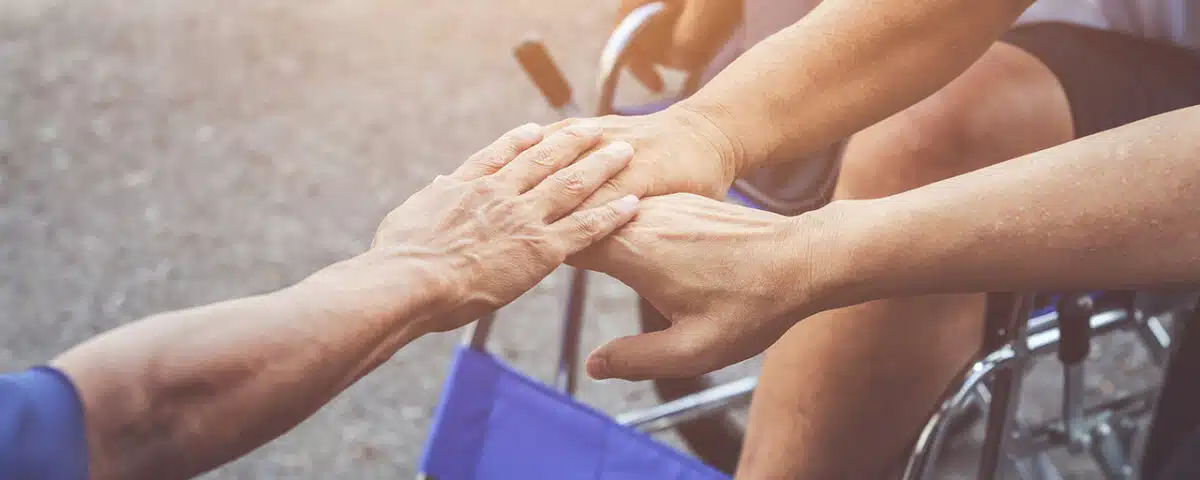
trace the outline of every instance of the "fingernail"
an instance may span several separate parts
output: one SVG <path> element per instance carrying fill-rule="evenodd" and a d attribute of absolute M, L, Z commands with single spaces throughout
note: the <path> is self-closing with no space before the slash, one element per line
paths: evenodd
<path fill-rule="evenodd" d="M 633 147 L 628 142 L 618 141 L 609 144 L 602 149 L 604 153 L 619 157 L 630 156 L 633 152 Z"/>
<path fill-rule="evenodd" d="M 566 128 L 562 131 L 565 133 L 572 134 L 577 136 L 590 137 L 599 135 L 601 132 L 601 128 L 597 125 L 589 123 L 582 123 L 580 124 L 576 124 Z"/>
<path fill-rule="evenodd" d="M 640 200 L 636 195 L 627 195 L 612 202 L 612 206 L 618 213 L 630 213 L 636 210 Z"/>
<path fill-rule="evenodd" d="M 610 376 L 607 370 L 607 365 L 602 355 L 597 355 L 594 353 L 587 358 L 585 370 L 594 380 L 601 380 L 608 379 Z"/>
<path fill-rule="evenodd" d="M 540 140 L 542 133 L 542 126 L 536 123 L 529 123 L 514 129 L 513 134 L 518 140 L 531 143 Z"/>

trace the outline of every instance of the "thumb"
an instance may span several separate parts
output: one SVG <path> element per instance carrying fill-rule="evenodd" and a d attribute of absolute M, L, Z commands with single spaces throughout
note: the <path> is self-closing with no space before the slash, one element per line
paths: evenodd
<path fill-rule="evenodd" d="M 665 330 L 618 338 L 598 348 L 589 355 L 586 364 L 587 374 L 595 379 L 617 378 L 631 381 L 659 378 L 675 378 L 696 376 L 710 371 L 708 343 L 703 336 L 679 323 Z"/>

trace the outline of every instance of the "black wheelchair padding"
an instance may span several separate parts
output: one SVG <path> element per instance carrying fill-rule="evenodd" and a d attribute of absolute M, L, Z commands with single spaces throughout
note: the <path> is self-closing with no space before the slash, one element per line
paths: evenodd
<path fill-rule="evenodd" d="M 1162 389 L 1150 430 L 1141 464 L 1143 480 L 1190 480 L 1200 478 L 1200 305 L 1194 308 L 1186 324 L 1176 327 L 1178 339 L 1166 371 Z"/>

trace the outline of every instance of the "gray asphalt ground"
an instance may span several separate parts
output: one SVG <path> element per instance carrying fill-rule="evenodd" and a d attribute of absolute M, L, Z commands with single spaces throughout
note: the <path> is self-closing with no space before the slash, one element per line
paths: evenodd
<path fill-rule="evenodd" d="M 590 98 L 594 63 L 611 22 L 615 2 L 520 0 L 462 0 L 439 2 L 364 0 L 203 2 L 180 0 L 0 0 L 0 305 L 0 369 L 15 369 L 46 361 L 61 350 L 99 332 L 152 313 L 276 289 L 365 248 L 378 220 L 409 194 L 509 128 L 528 121 L 550 122 L 556 119 L 511 60 L 508 49 L 531 31 L 543 35 L 583 98 Z M 285 437 L 217 471 L 207 478 L 411 478 L 457 334 L 422 338 Z M 551 377 L 566 277 L 561 271 L 501 313 L 502 321 L 491 345 L 496 352 L 539 379 Z M 584 351 L 606 339 L 634 331 L 634 296 L 622 284 L 597 275 L 590 299 Z M 654 403 L 647 385 L 584 381 L 580 397 L 609 413 Z M 1127 339 L 1106 344 L 1102 355 L 1123 366 L 1117 383 L 1137 384 L 1150 377 L 1143 356 Z M 1052 370 L 1037 377 L 1046 389 L 1032 389 L 1033 404 L 1045 411 L 1057 404 Z M 952 464 L 969 464 L 971 440 L 956 446 Z M 1091 378 L 1095 389 L 1114 388 L 1109 379 Z"/>

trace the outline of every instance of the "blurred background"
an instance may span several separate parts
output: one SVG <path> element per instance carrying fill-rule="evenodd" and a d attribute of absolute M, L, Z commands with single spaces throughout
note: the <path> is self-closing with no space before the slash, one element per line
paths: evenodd
<path fill-rule="evenodd" d="M 590 99 L 598 53 L 614 21 L 615 3 L 580 0 L 463 0 L 424 3 L 414 0 L 233 1 L 143 0 L 0 0 L 0 312 L 0 369 L 11 370 L 43 362 L 73 344 L 109 328 L 152 313 L 271 290 L 293 283 L 323 266 L 364 250 L 381 216 L 439 173 L 447 172 L 507 129 L 528 121 L 551 122 L 557 119 L 511 58 L 509 49 L 531 32 L 542 36 L 575 86 L 577 99 Z M 288 435 L 205 478 L 412 478 L 457 333 L 420 339 Z M 503 312 L 491 349 L 529 374 L 548 380 L 553 370 L 567 277 L 560 271 Z M 607 339 L 635 331 L 635 296 L 617 281 L 596 275 L 589 299 L 584 351 Z M 655 403 L 647 385 L 584 380 L 580 397 L 609 413 Z M 1147 369 L 1143 355 L 1120 340 L 1096 349 L 1135 384 Z M 1036 404 L 1055 409 L 1058 399 L 1031 389 Z M 1109 380 L 1091 379 L 1093 389 L 1120 388 Z M 1048 387 L 1059 380 L 1055 371 L 1044 378 Z"/>

